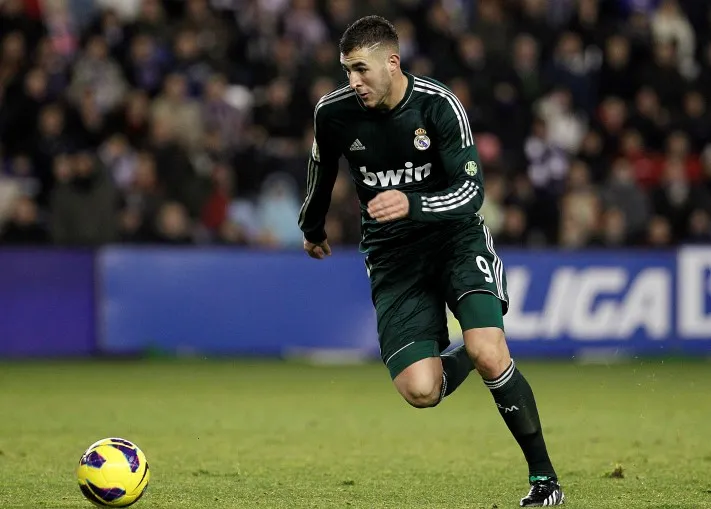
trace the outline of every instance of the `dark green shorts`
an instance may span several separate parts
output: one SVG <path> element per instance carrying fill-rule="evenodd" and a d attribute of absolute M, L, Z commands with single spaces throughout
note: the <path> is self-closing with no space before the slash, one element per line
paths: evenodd
<path fill-rule="evenodd" d="M 366 259 L 371 285 L 373 303 L 376 310 L 381 357 L 393 379 L 408 366 L 422 359 L 438 355 L 449 346 L 446 307 L 450 308 L 464 330 L 502 323 L 502 317 L 508 310 L 508 299 L 503 264 L 496 254 L 490 233 L 485 226 L 471 226 L 414 252 L 406 248 L 400 253 Z M 470 307 L 460 305 L 466 295 L 486 293 L 501 305 L 491 313 L 485 311 L 473 313 Z"/>

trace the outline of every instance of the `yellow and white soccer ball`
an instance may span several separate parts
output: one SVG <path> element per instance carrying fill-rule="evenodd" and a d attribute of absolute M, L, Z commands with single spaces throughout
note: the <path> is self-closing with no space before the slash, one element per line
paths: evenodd
<path fill-rule="evenodd" d="M 85 497 L 96 505 L 103 507 L 126 507 L 132 505 L 142 497 L 148 485 L 150 478 L 149 468 L 145 455 L 136 445 L 129 441 L 121 438 L 106 438 L 91 445 L 81 457 L 77 469 L 77 475 L 80 488 Z"/>

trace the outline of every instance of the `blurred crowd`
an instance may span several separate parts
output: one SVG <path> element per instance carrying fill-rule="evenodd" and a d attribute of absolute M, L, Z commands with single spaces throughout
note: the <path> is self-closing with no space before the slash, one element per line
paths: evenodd
<path fill-rule="evenodd" d="M 0 244 L 99 245 L 109 243 L 220 244 L 291 248 L 301 246 L 301 235 L 296 222 L 306 183 L 306 163 L 311 146 L 313 105 L 345 79 L 339 63 L 338 40 L 350 21 L 375 12 L 393 20 L 400 35 L 403 69 L 433 77 L 449 85 L 466 107 L 485 170 L 486 200 L 482 212 L 499 246 L 560 246 L 564 247 L 663 246 L 711 241 L 711 6 L 700 0 L 3 0 L 0 4 Z M 345 165 L 336 183 L 327 229 L 332 244 L 356 244 L 359 240 L 359 209 Z"/>

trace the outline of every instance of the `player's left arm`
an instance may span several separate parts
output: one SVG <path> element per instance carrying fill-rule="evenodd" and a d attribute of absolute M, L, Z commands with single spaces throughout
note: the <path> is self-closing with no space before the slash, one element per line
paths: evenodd
<path fill-rule="evenodd" d="M 473 215 L 481 208 L 484 198 L 484 187 L 480 159 L 466 113 L 462 105 L 453 94 L 445 98 L 441 96 L 432 111 L 435 141 L 440 159 L 448 179 L 449 186 L 441 191 L 430 193 L 408 193 L 408 217 L 415 221 L 432 222 L 462 219 Z"/>
<path fill-rule="evenodd" d="M 484 197 L 484 188 L 480 161 L 466 113 L 461 104 L 454 95 L 438 96 L 430 114 L 430 132 L 435 139 L 439 157 L 448 178 L 448 187 L 441 191 L 430 193 L 404 193 L 398 190 L 390 190 L 380 193 L 368 203 L 368 213 L 379 222 L 386 222 L 408 217 L 414 221 L 435 222 L 461 219 L 475 214 L 482 205 Z"/>

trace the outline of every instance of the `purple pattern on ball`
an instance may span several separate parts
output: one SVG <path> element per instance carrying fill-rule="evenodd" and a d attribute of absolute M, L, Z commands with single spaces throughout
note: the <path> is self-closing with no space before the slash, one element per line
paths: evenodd
<path fill-rule="evenodd" d="M 118 438 L 110 438 L 111 442 L 115 443 L 122 444 L 129 447 L 134 448 L 135 446 L 134 444 L 126 440 Z"/>
<path fill-rule="evenodd" d="M 100 488 L 88 481 L 87 482 L 88 486 L 90 487 L 92 491 L 97 497 L 106 502 L 112 502 L 125 495 L 126 493 L 124 489 L 118 488 L 112 488 L 106 489 Z"/>
<path fill-rule="evenodd" d="M 132 473 L 136 472 L 140 466 L 140 461 L 136 450 L 133 448 L 118 444 L 111 444 L 111 446 L 121 451 L 124 455 L 129 464 Z"/>
<path fill-rule="evenodd" d="M 82 465 L 87 465 L 93 468 L 97 468 L 97 469 L 101 468 L 106 461 L 104 457 L 101 456 L 98 452 L 94 450 L 88 454 L 83 456 L 81 462 Z"/>

